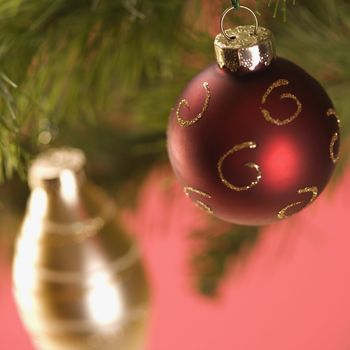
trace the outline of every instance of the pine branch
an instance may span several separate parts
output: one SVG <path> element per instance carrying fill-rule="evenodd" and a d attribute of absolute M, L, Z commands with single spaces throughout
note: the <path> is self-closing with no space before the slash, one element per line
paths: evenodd
<path fill-rule="evenodd" d="M 281 11 L 283 16 L 283 18 L 286 22 L 287 14 L 287 0 L 274 0 L 276 1 L 269 0 L 268 4 L 269 8 L 270 6 L 274 6 L 274 8 L 273 17 L 276 18 L 278 14 L 278 11 Z M 296 1 L 297 0 L 292 0 L 292 4 L 295 5 Z"/>
<path fill-rule="evenodd" d="M 188 20 L 189 3 L 181 0 L 170 0 L 162 2 L 158 0 L 126 0 L 122 1 L 102 0 L 42 0 L 36 1 L 14 0 L 0 0 L 0 67 L 18 86 L 17 90 L 2 79 L 1 93 L 0 146 L 0 179 L 24 168 L 25 153 L 34 154 L 44 145 L 53 143 L 67 131 L 74 130 L 73 126 L 76 122 L 93 123 L 104 123 L 106 119 L 114 118 L 114 126 L 131 134 L 135 131 L 164 132 L 167 115 L 178 93 L 192 75 L 213 59 L 211 39 L 197 32 L 194 21 L 203 9 L 199 0 L 191 0 L 198 3 L 197 12 L 192 14 L 190 24 Z M 305 42 L 325 48 L 323 34 L 326 29 L 329 36 L 336 35 L 338 39 L 332 41 L 332 56 L 345 66 L 336 65 L 334 69 L 338 76 L 338 83 L 328 86 L 343 114 L 347 113 L 346 80 L 342 75 L 347 63 L 347 44 L 345 35 L 336 31 L 347 28 L 350 17 L 347 2 L 338 0 L 342 22 L 337 22 L 338 14 L 333 8 L 332 2 L 321 0 L 315 8 L 328 10 L 328 18 L 315 16 L 301 27 L 299 21 L 304 21 L 313 1 L 309 4 L 299 2 L 293 7 L 294 0 L 256 1 L 261 13 L 270 7 L 275 15 L 289 13 L 288 23 L 283 25 L 281 51 L 292 57 L 293 48 Z M 303 40 L 304 34 L 314 26 L 315 21 L 319 24 L 317 37 L 313 35 Z M 325 54 L 325 49 L 319 52 L 325 57 L 329 57 L 329 52 Z M 293 30 L 287 40 L 288 27 Z M 324 24 L 335 23 L 334 29 Z M 230 5 L 227 0 L 222 5 Z M 9 144 L 14 151 L 9 152 Z M 350 127 L 346 125 L 346 133 Z"/>
<path fill-rule="evenodd" d="M 203 12 L 202 2 L 197 0 L 196 12 L 188 16 L 189 2 L 181 0 L 73 0 L 0 0 L 0 61 L 2 74 L 0 80 L 0 182 L 18 172 L 24 176 L 28 154 L 33 155 L 48 144 L 69 144 L 86 149 L 92 162 L 98 159 L 101 182 L 117 185 L 142 174 L 156 161 L 165 158 L 165 127 L 169 112 L 179 92 L 196 72 L 213 60 L 212 39 L 196 29 L 195 20 Z M 348 36 L 350 29 L 350 3 L 345 0 L 311 0 L 297 3 L 293 0 L 256 0 L 257 8 L 262 15 L 271 10 L 273 17 L 288 18 L 288 22 L 282 25 L 275 21 L 278 52 L 304 67 L 324 84 L 332 96 L 343 122 L 343 138 L 350 134 L 350 118 L 345 118 L 350 112 L 349 88 L 350 72 L 350 42 Z M 201 291 L 209 295 L 214 294 L 230 263 L 236 261 L 244 249 L 258 240 L 258 230 L 254 228 L 231 228 L 226 234 L 201 236 L 204 251 L 194 261 L 199 275 L 198 285 Z M 218 11 L 229 6 L 229 0 L 218 3 Z"/>
<path fill-rule="evenodd" d="M 203 243 L 200 246 L 200 253 L 194 256 L 193 262 L 194 264 L 197 287 L 202 294 L 211 297 L 216 295 L 220 283 L 230 268 L 238 261 L 242 262 L 242 258 L 248 253 L 250 248 L 256 243 L 259 237 L 259 227 L 254 227 L 232 226 L 226 232 L 218 234 L 213 234 L 209 232 L 197 232 L 194 237 Z"/>
<path fill-rule="evenodd" d="M 25 154 L 22 152 L 19 141 L 19 127 L 16 115 L 14 103 L 14 97 L 11 90 L 18 86 L 8 78 L 4 73 L 0 73 L 0 93 L 1 109 L 0 122 L 0 183 L 6 178 L 11 178 L 16 170 L 22 178 L 24 176 L 25 168 Z"/>
<path fill-rule="evenodd" d="M 2 0 L 0 4 L 0 60 L 2 68 L 20 86 L 15 101 L 17 109 L 16 123 L 21 131 L 21 138 L 37 147 L 38 137 L 43 140 L 51 138 L 62 122 L 85 121 L 89 122 L 99 120 L 105 114 L 109 114 L 116 108 L 131 98 L 136 98 L 137 94 L 148 81 L 162 78 L 168 72 L 172 62 L 177 60 L 186 29 L 182 22 L 182 13 L 185 6 L 182 1 L 176 0 L 163 3 L 155 0 L 142 1 L 95 1 L 78 0 L 73 2 L 68 0 L 53 1 L 43 0 L 37 2 Z M 13 153 L 6 153 L 7 144 L 14 144 L 18 132 L 11 125 L 4 134 L 0 146 L 0 151 L 14 161 L 11 163 L 14 167 L 19 158 Z M 10 117 L 2 118 L 3 129 L 10 122 Z M 10 97 L 6 95 L 5 104 L 9 107 Z M 163 30 L 170 28 L 184 28 L 181 30 Z M 6 171 L 6 175 L 10 175 L 12 171 Z"/>

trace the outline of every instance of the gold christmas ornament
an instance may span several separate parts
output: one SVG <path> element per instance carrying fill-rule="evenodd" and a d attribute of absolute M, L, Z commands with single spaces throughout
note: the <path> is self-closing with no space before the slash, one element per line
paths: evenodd
<path fill-rule="evenodd" d="M 235 10 L 235 7 L 228 8 L 223 14 L 221 21 L 221 32 L 215 37 L 214 45 L 217 61 L 220 68 L 226 68 L 234 73 L 249 73 L 263 70 L 270 66 L 272 62 L 276 57 L 276 52 L 272 33 L 269 29 L 259 26 L 257 17 L 254 12 L 250 8 L 243 6 L 239 8 L 245 10 L 251 13 L 255 20 L 255 25 L 251 25 L 239 26 L 233 29 L 224 30 L 224 20 L 228 13 Z"/>
<path fill-rule="evenodd" d="M 25 217 L 17 240 L 13 271 L 14 292 L 20 314 L 38 349 L 47 350 L 87 350 L 91 349 L 116 350 L 139 350 L 144 348 L 145 333 L 147 326 L 148 304 L 148 294 L 143 271 L 136 248 L 121 229 L 115 207 L 101 191 L 86 180 L 83 169 L 85 158 L 81 151 L 73 149 L 62 149 L 47 152 L 34 161 L 29 173 L 29 182 L 32 190 L 29 200 Z"/>

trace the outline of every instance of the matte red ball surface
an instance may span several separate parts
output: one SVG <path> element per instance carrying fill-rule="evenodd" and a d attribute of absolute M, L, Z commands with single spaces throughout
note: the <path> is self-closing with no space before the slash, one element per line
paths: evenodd
<path fill-rule="evenodd" d="M 168 150 L 171 163 L 177 176 L 184 187 L 187 194 L 197 205 L 225 221 L 246 225 L 262 225 L 286 218 L 304 208 L 320 195 L 327 184 L 333 172 L 339 151 L 339 123 L 330 99 L 317 81 L 296 65 L 284 59 L 277 58 L 267 70 L 242 76 L 238 76 L 215 65 L 210 66 L 194 78 L 183 92 L 170 116 L 168 131 Z"/>

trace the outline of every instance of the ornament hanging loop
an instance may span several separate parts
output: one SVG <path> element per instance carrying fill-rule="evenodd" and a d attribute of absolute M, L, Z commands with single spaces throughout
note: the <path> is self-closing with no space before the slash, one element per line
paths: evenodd
<path fill-rule="evenodd" d="M 234 10 L 243 9 L 249 12 L 253 15 L 255 22 L 254 36 L 255 35 L 257 35 L 258 28 L 259 26 L 258 19 L 254 11 L 249 8 L 245 6 L 241 6 L 239 5 L 239 1 L 235 1 L 233 0 L 231 1 L 235 4 L 233 6 L 225 10 L 221 18 L 221 22 L 220 24 L 222 33 L 227 40 L 231 40 L 235 38 L 234 36 L 229 36 L 224 28 L 224 24 L 225 18 L 229 12 L 233 11 Z"/>

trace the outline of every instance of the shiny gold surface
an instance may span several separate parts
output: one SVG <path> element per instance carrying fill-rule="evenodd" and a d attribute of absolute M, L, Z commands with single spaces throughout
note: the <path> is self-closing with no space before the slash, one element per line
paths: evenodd
<path fill-rule="evenodd" d="M 82 168 L 84 162 L 76 150 L 66 150 L 62 153 L 58 151 L 44 156 L 33 164 L 30 173 L 30 180 L 32 191 L 23 223 L 17 242 L 13 270 L 14 292 L 23 321 L 34 339 L 38 349 L 47 350 L 87 350 L 91 349 L 116 350 L 140 350 L 144 348 L 145 332 L 147 326 L 148 304 L 148 294 L 143 271 L 136 248 L 121 229 L 117 220 L 118 215 L 113 205 L 104 194 L 85 179 Z"/>
<path fill-rule="evenodd" d="M 258 27 L 255 34 L 255 25 L 249 25 L 245 26 L 239 26 L 234 29 L 229 29 L 225 31 L 228 37 L 233 38 L 229 40 L 221 33 L 217 35 L 214 44 L 218 65 L 222 68 L 226 68 L 233 72 L 238 72 L 243 73 L 257 71 L 264 69 L 269 66 L 276 55 L 271 31 L 263 27 Z"/>

